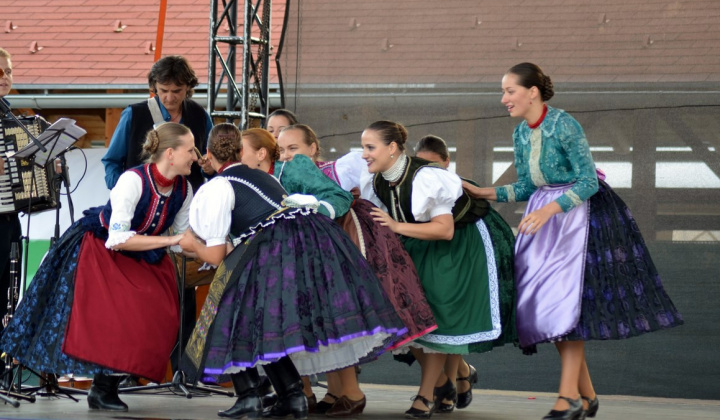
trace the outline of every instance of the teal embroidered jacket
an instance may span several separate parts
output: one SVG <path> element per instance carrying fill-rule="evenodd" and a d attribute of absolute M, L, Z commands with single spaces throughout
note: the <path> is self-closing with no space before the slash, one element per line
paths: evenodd
<path fill-rule="evenodd" d="M 514 165 L 518 174 L 518 182 L 496 188 L 497 202 L 527 201 L 536 188 L 545 185 L 575 184 L 556 201 L 565 213 L 569 211 L 596 193 L 598 189 L 598 183 L 595 165 L 583 130 L 579 123 L 565 111 L 549 107 L 546 117 L 538 128 L 531 130 L 525 120 L 516 127 L 513 134 L 514 154 Z"/>

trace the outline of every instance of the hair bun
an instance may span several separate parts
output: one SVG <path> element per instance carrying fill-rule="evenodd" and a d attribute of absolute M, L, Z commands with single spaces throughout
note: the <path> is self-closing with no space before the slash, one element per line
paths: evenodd
<path fill-rule="evenodd" d="M 543 85 L 542 92 L 542 100 L 547 101 L 551 99 L 554 95 L 554 86 L 552 81 L 550 77 L 546 74 L 542 73 L 542 81 Z"/>
<path fill-rule="evenodd" d="M 145 144 L 144 149 L 148 154 L 153 155 L 157 151 L 159 146 L 160 140 L 158 132 L 154 128 L 148 133 L 147 138 L 149 141 Z"/>
<path fill-rule="evenodd" d="M 408 132 L 406 128 L 401 124 L 397 123 L 396 125 L 399 133 L 399 139 L 402 144 L 406 144 L 408 137 Z"/>

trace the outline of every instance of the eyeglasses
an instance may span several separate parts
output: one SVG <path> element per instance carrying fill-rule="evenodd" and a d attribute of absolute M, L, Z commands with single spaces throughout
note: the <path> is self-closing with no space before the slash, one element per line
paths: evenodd
<path fill-rule="evenodd" d="M 0 78 L 4 77 L 7 73 L 8 77 L 11 77 L 12 75 L 12 69 L 8 68 L 3 70 L 3 69 L 0 68 Z"/>

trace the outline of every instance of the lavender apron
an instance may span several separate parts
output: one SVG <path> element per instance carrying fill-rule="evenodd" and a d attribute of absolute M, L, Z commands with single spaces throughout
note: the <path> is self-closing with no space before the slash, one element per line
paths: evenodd
<path fill-rule="evenodd" d="M 520 344 L 524 347 L 561 337 L 573 330 L 580 318 L 589 215 L 589 203 L 585 201 L 569 212 L 556 214 L 534 235 L 518 234 L 515 245 L 515 270 L 517 293 L 517 310 L 516 321 Z M 539 187 L 530 197 L 524 216 L 552 202 L 571 188 L 572 184 Z"/>

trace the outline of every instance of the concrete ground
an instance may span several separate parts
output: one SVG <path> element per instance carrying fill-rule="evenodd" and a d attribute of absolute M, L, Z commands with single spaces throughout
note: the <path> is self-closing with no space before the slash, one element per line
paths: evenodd
<path fill-rule="evenodd" d="M 89 411 L 83 395 L 78 395 L 79 403 L 65 397 L 38 397 L 34 403 L 21 400 L 19 408 L 0 404 L 0 419 L 54 419 L 58 420 L 111 419 L 218 419 L 216 412 L 230 407 L 234 401 L 232 397 L 194 393 L 191 399 L 170 393 L 152 394 L 146 391 L 142 393 L 121 394 L 121 398 L 131 407 L 129 413 L 113 413 Z M 720 419 L 720 401 L 638 397 L 610 395 L 600 395 L 600 408 L 597 419 L 672 420 Z M 433 419 L 480 419 L 485 420 L 540 419 L 547 413 L 554 403 L 555 394 L 507 391 L 475 390 L 473 403 L 466 409 L 447 414 L 434 414 Z M 410 407 L 410 399 L 416 391 L 416 387 L 362 384 L 368 400 L 365 412 L 356 418 L 365 419 L 402 419 L 404 411 Z M 321 398 L 325 390 L 316 387 L 316 395 Z M 323 417 L 310 415 L 310 419 Z"/>

